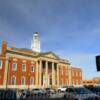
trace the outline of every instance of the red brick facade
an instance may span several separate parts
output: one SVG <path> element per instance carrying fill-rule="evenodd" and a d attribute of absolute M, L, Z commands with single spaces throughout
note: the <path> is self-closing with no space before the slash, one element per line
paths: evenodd
<path fill-rule="evenodd" d="M 45 77 L 46 67 L 46 61 L 43 59 L 50 59 L 50 60 L 48 64 L 48 72 L 50 80 L 53 82 L 52 79 L 54 79 L 54 84 L 58 86 L 62 86 L 69 85 L 67 86 L 71 85 L 72 82 L 74 86 L 75 85 L 81 85 L 82 79 L 82 70 L 79 68 L 71 67 L 69 63 L 70 62 L 60 62 L 60 60 L 59 59 L 59 65 L 58 63 L 57 57 L 56 59 L 47 57 L 44 55 L 46 55 L 50 53 L 47 53 L 43 54 L 45 53 L 38 54 L 31 52 L 33 51 L 28 50 L 12 48 L 7 48 L 7 45 L 5 41 L 3 41 L 2 46 L 2 51 L 0 56 L 0 60 L 2 63 L 2 67 L 0 69 L 0 87 L 10 87 L 8 86 L 13 85 L 12 82 L 12 77 L 16 77 L 16 81 L 15 85 L 18 86 L 22 85 L 21 84 L 21 78 L 24 77 L 25 77 L 25 85 L 28 86 L 30 85 L 30 78 L 33 78 L 33 84 L 31 84 L 35 87 L 37 85 L 41 84 L 42 87 L 44 83 L 43 78 L 44 75 Z M 52 69 L 50 69 L 50 65 L 52 68 L 52 63 L 50 63 L 52 60 L 53 59 L 54 63 L 54 71 L 55 75 L 53 78 L 52 73 Z M 42 59 L 42 66 L 41 64 L 42 69 L 40 71 L 40 61 L 42 57 L 43 61 Z M 13 64 L 17 65 L 16 70 L 13 70 L 14 65 Z M 23 67 L 25 71 L 22 70 L 22 65 L 26 65 Z M 51 55 L 53 55 L 55 58 L 56 56 L 51 53 L 50 54 Z M 38 60 L 36 63 L 36 59 Z M 30 70 L 34 69 L 33 70 L 33 71 Z M 30 68 L 33 67 L 32 69 Z M 56 68 L 59 67 L 58 69 Z M 38 73 L 37 71 L 38 68 Z M 41 81 L 40 80 L 41 77 Z M 40 75 L 41 73 L 41 76 Z"/>

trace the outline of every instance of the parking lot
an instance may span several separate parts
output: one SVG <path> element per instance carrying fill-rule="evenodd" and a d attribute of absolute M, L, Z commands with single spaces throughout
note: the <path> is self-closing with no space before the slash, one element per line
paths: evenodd
<path fill-rule="evenodd" d="M 97 87 L 92 87 L 92 90 L 94 91 L 91 91 L 88 89 L 84 87 L 74 88 L 70 87 L 72 88 L 66 88 L 66 91 L 65 92 L 61 92 L 60 90 L 60 92 L 52 90 L 53 89 L 41 89 L 25 90 L 14 90 L 10 89 L 6 90 L 0 89 L 0 100 L 100 100 L 100 95 L 97 93 L 100 93 L 100 87 L 98 87 L 98 92 L 96 92 Z"/>

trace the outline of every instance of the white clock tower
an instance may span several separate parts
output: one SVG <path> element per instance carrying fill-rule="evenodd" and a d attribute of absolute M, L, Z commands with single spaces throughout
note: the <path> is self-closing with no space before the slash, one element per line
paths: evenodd
<path fill-rule="evenodd" d="M 40 49 L 40 40 L 38 32 L 34 32 L 36 33 L 33 33 L 33 37 L 31 45 L 31 49 L 34 51 L 38 52 L 42 51 Z"/>

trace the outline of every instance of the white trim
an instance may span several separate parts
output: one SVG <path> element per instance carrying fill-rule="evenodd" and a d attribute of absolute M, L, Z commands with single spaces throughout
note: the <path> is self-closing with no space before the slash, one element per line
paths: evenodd
<path fill-rule="evenodd" d="M 35 88 L 39 88 L 39 86 L 33 85 L 28 86 L 30 85 L 8 85 L 7 84 L 7 88 L 13 88 L 22 89 L 26 89 L 30 88 L 31 89 Z M 5 89 L 6 87 L 6 86 L 2 85 L 0 85 L 0 89 Z"/>
<path fill-rule="evenodd" d="M 21 61 L 24 63 L 26 63 L 26 60 Z"/>
<path fill-rule="evenodd" d="M 21 79 L 21 84 L 22 86 L 26 84 L 26 80 L 25 76 L 22 76 Z M 22 84 L 22 79 L 24 79 L 24 84 Z"/>
<path fill-rule="evenodd" d="M 3 85 L 0 85 L 0 89 L 5 88 L 7 88 Z"/>
<path fill-rule="evenodd" d="M 17 58 L 13 58 L 13 61 L 18 61 Z"/>
<path fill-rule="evenodd" d="M 16 76 L 12 75 L 14 76 L 11 76 L 11 83 L 12 85 L 16 85 Z M 14 78 L 14 84 L 12 84 L 13 79 L 12 81 L 12 79 Z"/>
<path fill-rule="evenodd" d="M 0 69 L 2 69 L 3 62 L 4 61 L 0 60 L 1 64 L 0 62 L 1 66 L 0 64 Z"/>
<path fill-rule="evenodd" d="M 30 77 L 30 85 L 34 85 L 34 77 Z M 32 81 L 32 84 L 31 84 L 31 81 Z M 31 80 L 31 79 L 33 79 Z"/>
<path fill-rule="evenodd" d="M 31 61 L 31 64 L 35 64 L 35 61 Z"/>

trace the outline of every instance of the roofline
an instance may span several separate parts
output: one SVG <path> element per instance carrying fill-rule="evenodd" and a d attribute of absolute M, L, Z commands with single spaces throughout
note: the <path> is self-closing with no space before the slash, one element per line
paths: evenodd
<path fill-rule="evenodd" d="M 35 54 L 35 56 L 32 54 L 26 53 L 19 51 L 7 49 L 7 52 L 9 52 L 13 54 L 18 54 L 26 56 L 35 57 L 37 56 Z"/>

